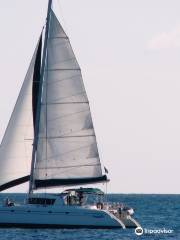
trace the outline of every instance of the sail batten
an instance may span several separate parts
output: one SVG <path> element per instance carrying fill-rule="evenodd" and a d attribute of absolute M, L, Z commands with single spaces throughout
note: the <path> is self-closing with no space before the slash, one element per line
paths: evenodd
<path fill-rule="evenodd" d="M 72 136 L 74 135 L 68 136 L 57 136 L 53 137 L 47 136 L 49 137 L 43 137 L 46 139 L 54 139 L 58 138 L 56 139 L 61 138 L 75 138 L 88 137 L 93 137 L 96 135 L 94 134 L 90 135 L 76 135 Z M 41 138 L 43 138 L 42 136 Z"/>
<path fill-rule="evenodd" d="M 61 168 L 59 169 L 64 168 L 75 167 L 73 168 L 79 167 L 92 166 L 97 166 L 101 164 L 99 163 L 95 164 L 86 164 L 80 165 L 76 165 L 72 166 L 74 165 L 69 166 L 65 166 L 55 167 L 47 167 L 50 169 Z M 42 168 L 38 167 L 40 168 L 36 168 L 39 169 L 44 169 Z"/>
<path fill-rule="evenodd" d="M 54 102 L 50 103 L 52 102 L 47 103 L 47 105 L 58 104 L 89 104 L 88 100 L 87 102 Z M 45 103 L 42 103 L 42 105 L 45 105 Z"/>

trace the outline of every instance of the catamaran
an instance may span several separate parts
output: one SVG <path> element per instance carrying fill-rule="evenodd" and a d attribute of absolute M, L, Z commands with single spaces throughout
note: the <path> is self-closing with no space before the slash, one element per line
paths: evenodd
<path fill-rule="evenodd" d="M 58 20 L 52 8 L 52 0 L 49 0 L 46 23 L 40 36 L 26 75 L 16 103 L 2 141 L 0 149 L 0 192 L 26 182 L 29 182 L 29 189 L 25 203 L 20 203 L 12 202 L 8 197 L 0 207 L 0 227 L 60 227 L 115 228 L 138 227 L 139 223 L 132 217 L 133 209 L 125 207 L 121 204 L 111 204 L 103 200 L 104 193 L 99 188 L 81 187 L 78 186 L 90 184 L 103 183 L 108 182 L 107 173 L 101 165 L 96 142 L 96 138 L 90 111 L 89 103 L 83 83 L 80 67 L 73 52 L 69 39 Z M 58 187 L 67 187 L 67 189 L 58 194 L 45 193 L 40 195 L 36 195 L 36 191 L 42 189 L 56 188 Z"/>

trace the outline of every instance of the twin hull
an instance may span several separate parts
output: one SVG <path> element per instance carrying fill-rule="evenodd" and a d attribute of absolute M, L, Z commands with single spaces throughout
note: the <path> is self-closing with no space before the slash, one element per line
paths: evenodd
<path fill-rule="evenodd" d="M 0 226 L 3 227 L 61 227 L 70 228 L 74 227 L 79 228 L 77 227 L 99 228 L 125 228 L 124 224 L 112 214 L 105 210 L 87 209 L 89 208 L 67 206 L 61 207 L 38 206 L 28 205 L 23 205 L 21 206 L 14 206 L 10 207 L 2 206 L 0 208 Z"/>

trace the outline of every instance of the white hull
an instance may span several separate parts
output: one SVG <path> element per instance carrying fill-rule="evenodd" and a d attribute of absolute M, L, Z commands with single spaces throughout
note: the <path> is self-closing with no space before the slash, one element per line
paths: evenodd
<path fill-rule="evenodd" d="M 3 227 L 47 227 L 54 228 L 52 227 L 63 228 L 78 228 L 82 227 L 87 228 L 117 228 L 136 227 L 135 223 L 129 219 L 125 224 L 121 220 L 117 218 L 112 214 L 105 210 L 92 209 L 84 207 L 64 206 L 35 206 L 29 204 L 25 205 L 15 206 L 10 207 L 0 206 L 0 226 Z"/>

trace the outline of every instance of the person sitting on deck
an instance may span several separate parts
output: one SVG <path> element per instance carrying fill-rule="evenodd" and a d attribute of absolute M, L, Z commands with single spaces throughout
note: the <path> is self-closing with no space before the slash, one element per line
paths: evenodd
<path fill-rule="evenodd" d="M 71 194 L 68 194 L 66 198 L 67 200 L 67 205 L 71 205 L 72 201 L 71 202 L 72 198 L 71 200 Z"/>
<path fill-rule="evenodd" d="M 8 197 L 5 199 L 5 206 L 9 207 L 10 206 L 14 206 L 14 203 L 11 201 L 10 200 Z"/>
<path fill-rule="evenodd" d="M 83 201 L 84 197 L 82 192 L 78 192 L 79 204 L 82 205 L 83 203 Z"/>

